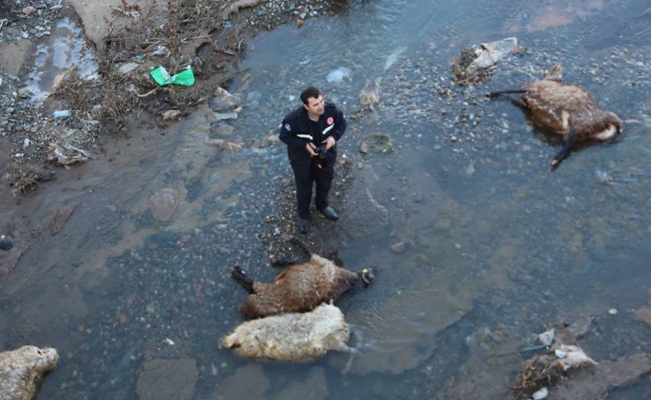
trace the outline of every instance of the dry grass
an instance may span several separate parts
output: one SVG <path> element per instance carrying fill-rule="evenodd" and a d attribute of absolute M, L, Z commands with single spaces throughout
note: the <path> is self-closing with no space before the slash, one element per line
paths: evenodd
<path fill-rule="evenodd" d="M 76 112 L 77 120 L 81 123 L 92 123 L 106 131 L 122 132 L 132 118 L 145 111 L 158 115 L 167 110 L 176 109 L 183 113 L 188 109 L 208 100 L 219 85 L 232 79 L 232 74 L 219 69 L 224 65 L 215 65 L 214 54 L 225 54 L 229 57 L 238 56 L 243 50 L 237 31 L 221 38 L 222 22 L 218 16 L 228 2 L 209 0 L 169 0 L 164 3 L 154 0 L 146 9 L 123 0 L 120 8 L 114 10 L 110 18 L 104 19 L 110 29 L 102 48 L 96 49 L 99 79 L 91 81 L 81 79 L 74 70 L 70 71 L 57 92 L 56 97 L 63 100 Z M 172 75 L 191 65 L 198 82 L 210 80 L 210 84 L 196 84 L 191 87 L 169 86 L 159 87 L 149 75 L 149 70 L 162 64 Z M 126 73 L 120 72 L 120 67 L 132 62 L 136 68 Z M 209 57 L 202 58 L 197 55 L 199 48 L 207 48 Z"/>

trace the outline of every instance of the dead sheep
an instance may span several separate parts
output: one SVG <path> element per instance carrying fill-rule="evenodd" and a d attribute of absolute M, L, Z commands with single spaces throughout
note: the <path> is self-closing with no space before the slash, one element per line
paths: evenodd
<path fill-rule="evenodd" d="M 489 93 L 490 98 L 501 96 L 505 97 L 528 112 L 533 123 L 537 126 L 555 133 L 562 135 L 564 144 L 561 150 L 555 155 L 550 164 L 550 169 L 554 170 L 569 153 L 575 141 L 585 140 L 606 141 L 610 140 L 621 133 L 622 121 L 615 113 L 599 109 L 590 95 L 582 88 L 560 82 L 562 72 L 560 62 L 550 69 L 548 74 L 544 79 L 533 82 L 523 89 L 501 91 Z M 508 95 L 516 93 L 521 94 L 520 98 L 515 98 Z"/>
<path fill-rule="evenodd" d="M 349 351 L 353 350 L 346 345 L 349 335 L 349 328 L 340 309 L 332 304 L 325 303 L 306 313 L 290 313 L 257 319 L 245 322 L 239 325 L 233 332 L 222 337 L 221 342 L 224 347 L 233 349 L 240 355 L 247 358 L 297 362 L 318 358 L 330 350 Z"/>
<path fill-rule="evenodd" d="M 240 308 L 240 313 L 247 318 L 258 318 L 286 313 L 310 311 L 323 302 L 335 302 L 345 293 L 355 288 L 360 281 L 366 288 L 374 278 L 372 268 L 365 268 L 358 272 L 353 272 L 339 267 L 329 260 L 313 253 L 308 262 L 292 264 L 276 277 L 273 283 L 263 283 L 252 280 L 242 269 L 237 266 L 233 269 L 231 276 L 234 280 L 242 285 L 249 294 Z"/>
<path fill-rule="evenodd" d="M 45 373 L 53 369 L 57 364 L 59 357 L 56 349 L 50 348 L 39 349 L 38 347 L 27 345 L 12 351 L 7 351 L 0 353 L 0 399 L 5 400 L 29 400 L 36 397 L 36 393 L 39 387 Z"/>

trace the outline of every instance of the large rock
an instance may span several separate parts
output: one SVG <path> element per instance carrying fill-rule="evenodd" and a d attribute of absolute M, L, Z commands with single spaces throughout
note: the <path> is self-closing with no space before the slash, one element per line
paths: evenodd
<path fill-rule="evenodd" d="M 5 400 L 26 400 L 34 398 L 36 393 L 45 373 L 51 370 L 56 366 L 59 357 L 56 349 L 50 348 L 39 349 L 38 347 L 27 345 L 15 350 L 0 353 L 0 399 Z"/>
<path fill-rule="evenodd" d="M 177 191 L 171 188 L 165 188 L 150 197 L 148 201 L 148 207 L 152 213 L 155 219 L 161 222 L 166 222 L 170 220 L 177 206 Z"/>
<path fill-rule="evenodd" d="M 266 375 L 261 365 L 256 363 L 250 363 L 245 366 L 236 370 L 234 374 L 224 379 L 210 398 L 213 400 L 256 400 L 265 398 L 264 394 L 270 387 L 271 383 L 269 379 Z"/>
<path fill-rule="evenodd" d="M 141 400 L 188 400 L 192 398 L 198 378 L 198 373 L 195 360 L 184 358 L 185 359 L 170 360 L 156 359 L 145 363 L 139 377 L 137 385 L 137 394 Z"/>

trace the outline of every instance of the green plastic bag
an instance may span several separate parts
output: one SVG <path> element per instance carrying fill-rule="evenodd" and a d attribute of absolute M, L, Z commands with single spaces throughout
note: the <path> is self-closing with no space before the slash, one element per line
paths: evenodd
<path fill-rule="evenodd" d="M 161 66 L 158 66 L 149 73 L 158 85 L 163 86 L 171 84 L 175 85 L 192 86 L 195 82 L 195 78 L 191 66 L 181 72 L 177 74 L 171 76 L 165 68 Z"/>

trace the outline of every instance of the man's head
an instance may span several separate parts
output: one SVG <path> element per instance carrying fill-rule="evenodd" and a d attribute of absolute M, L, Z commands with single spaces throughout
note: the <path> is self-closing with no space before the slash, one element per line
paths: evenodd
<path fill-rule="evenodd" d="M 324 113 L 324 101 L 321 94 L 320 90 L 314 86 L 310 86 L 303 91 L 300 96 L 306 110 L 312 116 L 318 117 Z"/>

